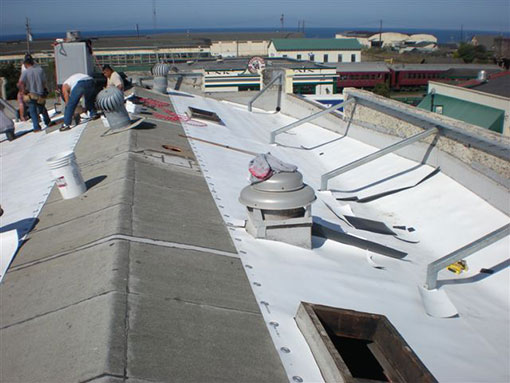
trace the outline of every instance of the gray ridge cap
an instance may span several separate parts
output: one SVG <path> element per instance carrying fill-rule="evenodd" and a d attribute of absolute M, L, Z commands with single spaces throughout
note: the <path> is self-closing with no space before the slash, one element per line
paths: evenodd
<path fill-rule="evenodd" d="M 105 129 L 100 120 L 88 123 L 75 150 L 85 180 L 104 177 L 83 195 L 72 200 L 62 200 L 54 188 L 39 216 L 39 222 L 16 257 L 0 288 L 2 307 L 0 315 L 0 365 L 2 380 L 30 382 L 51 381 L 213 381 L 286 381 L 286 375 L 227 229 L 219 213 L 186 139 L 178 136 L 184 132 L 180 125 L 163 122 L 103 137 Z M 194 165 L 188 168 L 164 163 L 159 156 L 164 143 L 179 146 Z M 138 95 L 169 102 L 169 97 L 136 88 Z"/>

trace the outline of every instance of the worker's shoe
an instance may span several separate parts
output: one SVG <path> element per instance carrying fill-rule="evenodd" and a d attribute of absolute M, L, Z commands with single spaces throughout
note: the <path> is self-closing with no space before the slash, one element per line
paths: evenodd
<path fill-rule="evenodd" d="M 16 137 L 16 136 L 13 130 L 10 130 L 5 133 L 7 138 L 9 141 L 13 141 Z"/>
<path fill-rule="evenodd" d="M 62 131 L 67 131 L 71 129 L 71 126 L 64 124 L 59 128 L 59 131 L 64 132 Z"/>
<path fill-rule="evenodd" d="M 96 120 L 100 118 L 100 115 L 99 114 L 95 114 L 91 116 L 90 119 L 91 120 Z"/>

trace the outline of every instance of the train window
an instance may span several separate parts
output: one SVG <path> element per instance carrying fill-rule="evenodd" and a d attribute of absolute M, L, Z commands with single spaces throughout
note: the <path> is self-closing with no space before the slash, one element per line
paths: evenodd
<path fill-rule="evenodd" d="M 315 59 L 315 55 L 310 53 L 309 55 L 309 59 L 310 61 L 314 61 Z"/>
<path fill-rule="evenodd" d="M 323 62 L 326 63 L 328 62 L 328 54 L 324 54 L 323 58 Z"/>
<path fill-rule="evenodd" d="M 342 54 L 338 54 L 338 62 L 342 62 Z"/>
<path fill-rule="evenodd" d="M 351 62 L 356 62 L 356 55 L 355 54 L 351 54 Z"/>
<path fill-rule="evenodd" d="M 297 54 L 297 59 L 300 60 L 301 60 L 302 56 L 301 54 Z"/>

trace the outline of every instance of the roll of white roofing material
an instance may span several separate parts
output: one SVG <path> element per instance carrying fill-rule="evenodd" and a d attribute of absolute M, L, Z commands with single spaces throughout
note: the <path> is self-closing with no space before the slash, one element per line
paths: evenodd
<path fill-rule="evenodd" d="M 82 177 L 80 169 L 76 161 L 75 155 L 73 151 L 67 151 L 58 154 L 48 159 L 47 158 L 47 163 L 56 182 L 58 188 L 64 200 L 65 199 L 71 199 L 83 194 L 86 190 L 86 186 Z"/>
<path fill-rule="evenodd" d="M 0 282 L 2 281 L 4 276 L 7 272 L 9 266 L 18 248 L 19 244 L 19 240 L 17 231 L 16 229 L 5 232 L 0 233 L 0 250 L 1 248 L 0 257 Z"/>

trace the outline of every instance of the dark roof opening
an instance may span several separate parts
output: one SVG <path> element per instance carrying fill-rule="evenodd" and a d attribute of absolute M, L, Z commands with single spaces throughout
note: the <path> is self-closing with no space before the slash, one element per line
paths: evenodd
<path fill-rule="evenodd" d="M 189 107 L 190 117 L 192 118 L 206 120 L 212 121 L 218 123 L 224 126 L 223 122 L 219 116 L 214 112 L 209 111 L 193 107 Z"/>
<path fill-rule="evenodd" d="M 364 382 L 436 382 L 436 380 L 386 317 L 381 315 L 329 307 L 302 302 L 296 316 L 296 322 L 308 343 L 324 378 L 326 382 L 332 382 L 343 381 L 347 383 Z"/>

